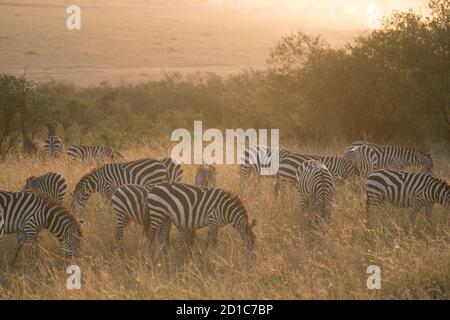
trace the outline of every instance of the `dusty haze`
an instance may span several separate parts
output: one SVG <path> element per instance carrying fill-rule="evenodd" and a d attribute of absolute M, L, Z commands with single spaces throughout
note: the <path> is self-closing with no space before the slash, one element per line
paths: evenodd
<path fill-rule="evenodd" d="M 211 71 L 220 74 L 227 74 L 246 68 L 264 68 L 269 49 L 281 35 L 300 28 L 309 32 L 320 33 L 334 45 L 343 45 L 357 35 L 376 27 L 381 16 L 394 10 L 409 8 L 424 10 L 424 2 L 417 0 L 385 1 L 381 0 L 349 1 L 327 0 L 320 1 L 306 0 L 237 0 L 231 1 L 221 0 L 151 1 L 139 0 L 117 1 L 71 1 L 81 6 L 82 30 L 70 31 L 66 29 L 66 8 L 69 3 L 61 0 L 13 1 L 0 1 L 0 72 L 19 74 L 26 72 L 28 78 L 43 81 L 51 79 L 72 81 L 83 86 L 105 80 L 116 82 L 121 79 L 132 82 L 158 78 L 166 71 L 179 71 L 186 73 Z"/>

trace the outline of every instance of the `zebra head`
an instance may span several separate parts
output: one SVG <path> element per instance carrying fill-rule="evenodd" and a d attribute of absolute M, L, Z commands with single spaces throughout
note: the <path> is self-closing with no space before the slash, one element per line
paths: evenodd
<path fill-rule="evenodd" d="M 64 253 L 66 259 L 70 259 L 77 258 L 79 255 L 81 240 L 82 236 L 81 227 L 79 223 L 74 218 L 72 224 L 68 228 L 63 239 L 61 240 L 60 244 L 61 248 Z"/>
<path fill-rule="evenodd" d="M 378 166 L 378 158 L 375 150 L 371 147 L 367 145 L 360 145 L 349 150 L 344 154 L 343 158 L 351 161 L 353 165 L 356 169 L 359 175 L 365 177 L 374 171 Z"/>
<path fill-rule="evenodd" d="M 35 176 L 31 176 L 27 178 L 25 184 L 22 189 L 22 192 L 31 192 L 33 188 L 33 182 L 34 182 L 36 178 Z"/>
<path fill-rule="evenodd" d="M 433 160 L 431 154 L 424 154 L 422 157 L 421 162 L 422 170 L 427 172 L 431 172 L 434 166 Z"/>
<path fill-rule="evenodd" d="M 202 181 L 197 181 L 198 185 L 202 187 L 210 187 L 214 188 L 216 185 L 216 169 L 213 165 L 209 164 L 203 164 L 198 167 L 197 172 L 198 179 Z"/>

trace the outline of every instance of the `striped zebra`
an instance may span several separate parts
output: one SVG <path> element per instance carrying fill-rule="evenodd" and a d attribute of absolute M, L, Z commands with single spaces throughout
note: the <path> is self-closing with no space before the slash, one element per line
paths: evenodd
<path fill-rule="evenodd" d="M 61 248 L 65 254 L 65 258 L 72 258 L 77 257 L 79 252 L 81 235 L 80 226 L 72 214 L 58 202 L 44 196 L 40 196 L 27 192 L 12 192 L 0 191 L 0 212 L 3 212 L 4 220 L 4 230 L 5 234 L 17 233 L 16 243 L 9 260 L 9 265 L 13 265 L 24 242 L 28 241 L 37 252 L 39 252 L 38 237 L 39 232 L 43 229 L 47 229 L 51 234 L 59 240 Z"/>
<path fill-rule="evenodd" d="M 64 147 L 64 146 L 60 138 L 54 135 L 50 135 L 45 139 L 43 147 L 43 154 L 44 160 L 48 159 L 49 158 L 57 158 L 62 154 Z"/>
<path fill-rule="evenodd" d="M 334 178 L 326 166 L 318 160 L 306 160 L 297 169 L 296 176 L 297 188 L 300 210 L 305 213 L 313 212 L 320 213 L 321 217 L 327 221 L 329 221 L 334 195 L 335 186 L 334 185 Z"/>
<path fill-rule="evenodd" d="M 287 183 L 292 185 L 296 184 L 297 178 L 297 172 L 300 165 L 304 162 L 310 160 L 315 160 L 319 161 L 325 165 L 332 175 L 335 183 L 341 182 L 349 178 L 356 176 L 358 172 L 352 162 L 349 160 L 339 156 L 324 156 L 300 154 L 291 153 L 291 154 L 285 156 L 280 162 L 275 189 L 276 195 L 278 196 L 283 183 Z"/>
<path fill-rule="evenodd" d="M 146 223 L 151 244 L 155 236 L 157 230 L 171 230 L 166 226 L 172 223 L 176 225 L 180 232 L 180 242 L 189 255 L 191 254 L 190 247 L 187 238 L 190 232 L 199 228 L 208 227 L 208 233 L 204 248 L 205 253 L 209 245 L 216 246 L 219 228 L 231 224 L 240 235 L 249 254 L 253 257 L 256 243 L 255 236 L 252 230 L 256 223 L 255 219 L 249 224 L 247 212 L 239 197 L 221 189 L 211 188 L 202 188 L 192 185 L 177 183 L 163 183 L 151 189 L 147 202 L 150 212 L 149 219 Z M 167 256 L 167 248 L 162 248 L 161 253 Z M 168 233 L 161 237 L 168 239 Z"/>
<path fill-rule="evenodd" d="M 276 162 L 280 163 L 285 156 L 289 154 L 288 150 L 280 149 L 275 149 L 269 148 L 265 146 L 251 146 L 245 148 L 243 154 L 241 155 L 240 176 L 240 188 L 242 193 L 245 184 L 253 173 L 259 178 L 260 178 L 264 169 L 270 168 L 272 163 Z"/>
<path fill-rule="evenodd" d="M 379 167 L 379 158 L 380 160 L 379 153 L 370 145 L 361 145 L 354 147 L 348 151 L 344 154 L 343 158 L 348 160 L 351 162 L 358 172 L 359 176 L 366 177 L 373 172 Z"/>
<path fill-rule="evenodd" d="M 216 185 L 216 169 L 213 165 L 207 164 L 203 164 L 199 166 L 198 165 L 195 180 L 195 184 L 196 186 L 208 188 L 209 187 L 215 187 Z"/>
<path fill-rule="evenodd" d="M 169 180 L 173 182 L 181 182 L 184 173 L 181 165 L 174 159 L 170 157 L 168 157 L 160 160 L 167 168 L 169 176 Z"/>
<path fill-rule="evenodd" d="M 103 196 L 104 201 L 111 198 L 118 187 L 127 184 L 135 184 L 147 186 L 151 186 L 169 180 L 168 173 L 166 166 L 156 159 L 147 158 L 129 162 L 108 164 L 96 168 L 81 178 L 77 184 L 72 195 L 71 211 L 81 216 L 80 222 L 83 222 L 83 217 L 85 204 L 92 194 L 98 192 Z"/>
<path fill-rule="evenodd" d="M 367 206 L 367 218 L 369 223 L 372 216 L 385 200 L 393 205 L 399 207 L 412 207 L 412 215 L 414 219 L 420 209 L 424 207 L 428 218 L 431 218 L 432 208 L 435 203 L 440 204 L 450 211 L 450 185 L 441 179 L 435 178 L 427 174 L 415 173 L 387 169 L 383 169 L 375 172 L 368 176 L 366 184 Z"/>
<path fill-rule="evenodd" d="M 74 160 L 80 160 L 84 162 L 88 162 L 105 163 L 120 161 L 124 159 L 123 155 L 116 151 L 114 151 L 109 148 L 104 146 L 94 145 L 84 145 L 78 144 L 76 145 L 72 145 L 68 148 L 67 153 L 69 159 Z"/>
<path fill-rule="evenodd" d="M 115 237 L 116 245 L 120 250 L 124 231 L 129 222 L 134 222 L 144 226 L 146 221 L 148 221 L 147 216 L 149 212 L 147 204 L 147 200 L 151 187 L 128 184 L 117 188 L 111 199 L 111 203 L 116 216 L 116 224 Z M 159 232 L 161 247 L 163 251 L 167 250 L 169 239 L 171 224 L 162 224 Z M 192 245 L 195 239 L 195 232 L 192 232 L 188 237 L 189 244 Z M 144 233 L 146 233 L 146 228 L 144 228 Z"/>
<path fill-rule="evenodd" d="M 62 175 L 58 173 L 53 172 L 49 172 L 39 176 L 31 176 L 26 179 L 26 183 L 22 189 L 22 191 L 27 192 L 32 192 L 38 194 L 43 194 L 49 197 L 54 200 L 58 201 L 62 201 L 67 190 L 67 185 L 66 181 Z"/>
<path fill-rule="evenodd" d="M 377 163 L 378 165 L 376 169 L 393 169 L 402 170 L 408 167 L 421 167 L 423 172 L 431 173 L 433 166 L 433 161 L 431 155 L 422 153 L 417 150 L 396 145 L 385 145 L 370 143 L 363 141 L 358 141 L 353 143 L 347 148 L 346 153 L 351 151 L 353 148 L 364 145 L 371 147 L 377 155 Z"/>

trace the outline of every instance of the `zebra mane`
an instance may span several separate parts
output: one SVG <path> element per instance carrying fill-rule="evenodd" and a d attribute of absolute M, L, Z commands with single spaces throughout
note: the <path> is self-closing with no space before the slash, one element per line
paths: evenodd
<path fill-rule="evenodd" d="M 230 197 L 231 201 L 236 204 L 241 210 L 244 214 L 244 216 L 248 223 L 248 215 L 247 211 L 240 198 L 239 195 L 230 191 L 224 190 L 222 189 L 223 192 L 229 197 Z"/>

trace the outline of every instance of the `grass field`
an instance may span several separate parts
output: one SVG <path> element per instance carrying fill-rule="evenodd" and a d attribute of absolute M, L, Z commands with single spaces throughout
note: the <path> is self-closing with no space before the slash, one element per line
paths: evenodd
<path fill-rule="evenodd" d="M 67 263 L 63 261 L 56 241 L 43 231 L 40 244 L 45 250 L 45 264 L 39 264 L 31 260 L 29 250 L 22 251 L 15 269 L 7 271 L 6 258 L 14 243 L 14 235 L 5 235 L 0 243 L 0 299 L 139 299 L 397 299 L 450 299 L 450 251 L 449 214 L 443 207 L 435 206 L 431 223 L 426 221 L 422 212 L 414 229 L 410 230 L 408 211 L 389 207 L 380 219 L 380 223 L 371 231 L 365 227 L 365 199 L 361 182 L 350 180 L 338 188 L 330 225 L 323 231 L 315 228 L 306 217 L 296 212 L 296 200 L 294 191 L 286 190 L 278 204 L 274 198 L 270 179 L 265 179 L 260 187 L 256 183 L 248 189 L 243 200 L 251 218 L 256 218 L 257 260 L 252 264 L 246 260 L 238 234 L 230 227 L 220 230 L 217 249 L 208 253 L 204 261 L 196 257 L 182 268 L 172 268 L 167 272 L 157 264 L 151 265 L 141 227 L 132 224 L 126 229 L 124 242 L 125 252 L 121 257 L 114 252 L 113 235 L 115 220 L 111 209 L 106 213 L 100 212 L 100 198 L 96 195 L 88 202 L 81 257 L 77 263 L 81 267 L 82 290 L 66 290 L 66 273 Z M 71 191 L 80 177 L 90 169 L 85 166 L 79 166 L 60 161 L 45 165 L 36 159 L 22 158 L 15 156 L 0 164 L 0 188 L 6 190 L 19 190 L 28 176 L 53 171 L 62 173 L 68 181 Z M 218 166 L 218 186 L 238 193 L 239 182 L 237 166 Z M 437 146 L 432 149 L 435 165 L 435 175 L 450 179 L 450 166 L 447 155 Z M 123 151 L 127 159 L 150 156 L 161 157 L 169 150 L 151 145 Z M 345 148 L 344 144 L 328 147 L 290 145 L 288 149 L 305 153 L 338 154 Z M 367 275 L 366 270 L 369 265 L 379 265 L 382 271 L 381 290 L 368 290 L 366 286 Z M 185 182 L 194 182 L 195 166 L 184 165 Z M 173 228 L 171 243 L 171 257 L 176 257 L 179 248 L 176 238 L 177 231 Z M 206 235 L 206 229 L 198 232 L 197 243 L 202 243 Z"/>

